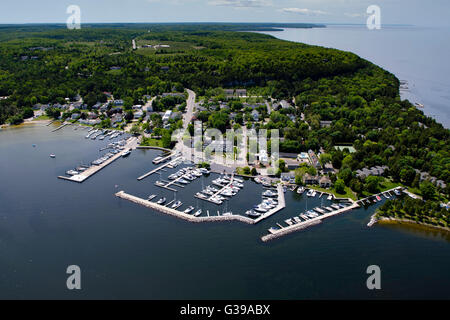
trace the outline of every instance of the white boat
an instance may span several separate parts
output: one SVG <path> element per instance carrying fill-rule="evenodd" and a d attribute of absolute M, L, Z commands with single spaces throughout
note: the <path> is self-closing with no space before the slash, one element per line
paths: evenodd
<path fill-rule="evenodd" d="M 313 190 L 311 189 L 307 192 L 307 196 L 310 197 L 314 196 L 313 195 Z"/>
<path fill-rule="evenodd" d="M 265 213 L 268 211 L 268 208 L 262 204 L 261 204 L 257 206 L 253 209 L 258 212 Z"/>
<path fill-rule="evenodd" d="M 74 170 L 70 170 L 65 173 L 72 176 L 77 175 L 80 173 Z"/>
<path fill-rule="evenodd" d="M 122 155 L 122 157 L 126 157 L 130 155 L 131 153 L 131 149 L 127 149 Z"/>
<path fill-rule="evenodd" d="M 160 157 L 156 157 L 158 158 L 155 158 L 152 162 L 155 164 L 162 160 L 164 158 Z"/>
<path fill-rule="evenodd" d="M 297 189 L 297 194 L 303 194 L 305 192 L 305 188 L 302 186 Z"/>
<path fill-rule="evenodd" d="M 277 193 L 271 191 L 271 190 L 267 190 L 261 194 L 264 196 L 269 197 L 273 197 L 277 196 Z"/>
<path fill-rule="evenodd" d="M 201 215 L 202 213 L 202 209 L 200 209 L 194 213 L 194 216 L 197 217 Z"/>
<path fill-rule="evenodd" d="M 196 193 L 196 196 L 201 199 L 207 199 L 208 197 L 202 193 L 201 192 L 197 192 L 199 193 Z"/>
<path fill-rule="evenodd" d="M 50 154 L 50 158 L 56 158 L 56 155 L 52 154 Z"/>
<path fill-rule="evenodd" d="M 152 194 L 154 195 L 150 195 L 148 198 L 148 201 L 150 201 L 154 199 L 155 197 L 156 199 L 156 195 Z"/>
<path fill-rule="evenodd" d="M 327 199 L 327 200 L 331 200 L 330 201 L 333 199 L 333 195 L 330 194 Z"/>
<path fill-rule="evenodd" d="M 157 201 L 157 204 L 161 205 L 165 203 L 166 202 L 166 198 L 164 197 L 160 199 Z"/>
<path fill-rule="evenodd" d="M 184 209 L 184 213 L 189 214 L 195 209 L 194 207 L 190 206 L 185 210 Z"/>
<path fill-rule="evenodd" d="M 182 207 L 182 202 L 180 201 L 175 202 L 172 206 L 171 205 L 172 209 L 176 209 L 180 207 L 181 205 Z"/>
<path fill-rule="evenodd" d="M 261 216 L 261 213 L 257 212 L 253 210 L 249 210 L 245 212 L 245 214 L 251 217 L 257 217 Z"/>

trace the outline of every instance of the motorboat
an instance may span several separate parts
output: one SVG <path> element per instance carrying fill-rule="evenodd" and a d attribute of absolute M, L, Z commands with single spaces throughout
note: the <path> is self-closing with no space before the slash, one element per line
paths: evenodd
<path fill-rule="evenodd" d="M 203 211 L 201 210 L 203 209 L 200 209 L 194 213 L 194 216 L 197 217 L 201 215 Z"/>
<path fill-rule="evenodd" d="M 261 213 L 257 212 L 253 210 L 249 210 L 245 212 L 245 214 L 251 217 L 257 217 L 261 216 Z"/>
<path fill-rule="evenodd" d="M 50 154 L 50 158 L 56 158 L 56 155 L 52 154 Z"/>
<path fill-rule="evenodd" d="M 161 205 L 165 203 L 166 202 L 166 198 L 164 197 L 160 199 L 157 201 L 157 204 Z"/>
<path fill-rule="evenodd" d="M 180 207 L 181 205 L 182 207 L 182 202 L 180 201 L 176 201 L 171 207 L 172 209 L 176 209 Z"/>
<path fill-rule="evenodd" d="M 305 188 L 302 186 L 297 189 L 297 194 L 303 194 L 305 192 Z"/>
<path fill-rule="evenodd" d="M 122 155 L 122 157 L 126 157 L 130 155 L 131 153 L 131 149 L 127 149 Z"/>
<path fill-rule="evenodd" d="M 330 201 L 333 199 L 333 195 L 330 194 L 327 198 L 327 200 L 331 200 Z"/>
<path fill-rule="evenodd" d="M 65 173 L 72 176 L 77 175 L 80 173 L 74 170 L 70 170 Z"/>
<path fill-rule="evenodd" d="M 207 199 L 208 197 L 204 194 L 200 192 L 196 193 L 196 196 L 201 199 Z"/>
<path fill-rule="evenodd" d="M 185 211 L 184 209 L 184 213 L 189 214 L 195 209 L 193 206 L 189 206 Z"/>
<path fill-rule="evenodd" d="M 156 199 L 156 195 L 152 194 L 154 195 L 150 195 L 148 198 L 148 201 L 150 201 L 154 199 L 155 197 Z"/>
<path fill-rule="evenodd" d="M 273 197 L 277 196 L 277 193 L 274 192 L 270 190 L 267 190 L 261 194 L 264 196 L 269 197 Z"/>

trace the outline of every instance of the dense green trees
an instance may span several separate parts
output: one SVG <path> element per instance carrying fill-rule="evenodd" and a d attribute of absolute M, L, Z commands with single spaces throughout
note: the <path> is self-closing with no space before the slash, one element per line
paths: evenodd
<path fill-rule="evenodd" d="M 414 221 L 448 228 L 450 225 L 450 216 L 448 210 L 445 208 L 440 207 L 439 201 L 424 201 L 417 199 L 412 199 L 409 197 L 404 197 L 404 198 L 388 201 L 380 207 L 376 214 L 380 217 L 392 217 L 400 219 L 405 219 Z"/>

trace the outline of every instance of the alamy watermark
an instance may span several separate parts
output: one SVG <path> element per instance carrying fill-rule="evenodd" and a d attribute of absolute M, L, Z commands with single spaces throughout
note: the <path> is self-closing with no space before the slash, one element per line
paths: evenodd
<path fill-rule="evenodd" d="M 366 285 L 369 290 L 381 290 L 381 270 L 379 266 L 376 265 L 372 265 L 367 267 L 366 273 L 370 275 L 366 281 Z"/>
<path fill-rule="evenodd" d="M 66 273 L 70 275 L 67 279 L 66 283 L 67 289 L 72 290 L 81 290 L 81 270 L 79 266 L 75 265 L 71 265 L 67 267 L 66 272 Z"/>
<path fill-rule="evenodd" d="M 67 19 L 66 24 L 68 29 L 72 30 L 77 29 L 81 29 L 81 10 L 79 6 L 77 5 L 71 5 L 67 8 L 66 13 L 70 15 Z"/>
<path fill-rule="evenodd" d="M 372 5 L 367 8 L 367 13 L 369 16 L 367 19 L 367 28 L 370 30 L 377 30 L 381 29 L 381 8 L 377 5 Z"/>
<path fill-rule="evenodd" d="M 187 130 L 180 129 L 173 132 L 172 137 L 172 141 L 177 143 L 176 150 L 181 153 L 184 159 L 196 163 L 206 162 L 213 163 L 228 167 L 244 167 L 249 165 L 257 165 L 266 169 L 267 174 L 271 175 L 277 172 L 279 168 L 279 151 L 280 145 L 279 130 L 269 130 L 261 129 L 257 131 L 253 129 L 240 128 L 235 130 L 229 128 L 224 134 L 218 129 L 210 128 L 203 130 L 202 122 L 196 121 L 194 125 L 194 136 Z"/>

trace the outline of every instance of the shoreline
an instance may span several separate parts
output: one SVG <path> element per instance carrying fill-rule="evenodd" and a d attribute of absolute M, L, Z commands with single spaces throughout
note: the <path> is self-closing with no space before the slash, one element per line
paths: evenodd
<path fill-rule="evenodd" d="M 419 226 L 425 229 L 432 229 L 449 232 L 450 234 L 450 228 L 435 225 L 427 224 L 422 222 L 418 222 L 413 220 L 406 219 L 392 218 L 394 217 L 385 218 L 387 217 L 379 218 L 375 218 L 375 214 L 370 218 L 375 221 L 369 226 L 372 226 L 376 224 L 385 225 L 404 225 L 402 224 L 408 225 L 412 225 Z"/>

